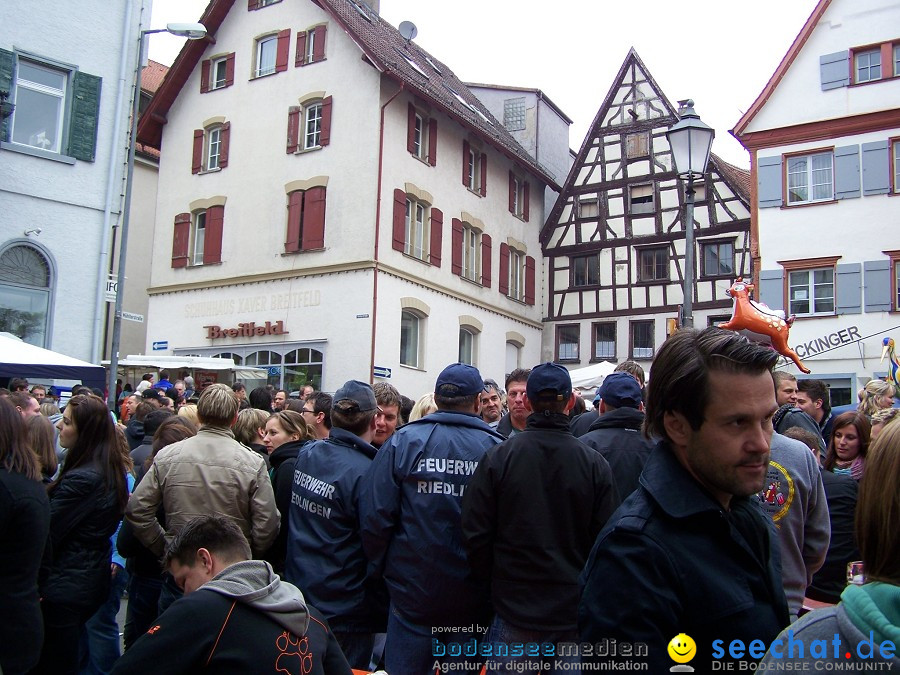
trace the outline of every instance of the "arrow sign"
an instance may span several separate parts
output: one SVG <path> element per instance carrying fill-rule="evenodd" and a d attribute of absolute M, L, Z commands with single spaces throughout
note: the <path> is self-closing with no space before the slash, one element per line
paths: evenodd
<path fill-rule="evenodd" d="M 391 378 L 391 369 L 386 367 L 376 366 L 373 369 L 373 376 L 379 378 L 387 379 Z"/>

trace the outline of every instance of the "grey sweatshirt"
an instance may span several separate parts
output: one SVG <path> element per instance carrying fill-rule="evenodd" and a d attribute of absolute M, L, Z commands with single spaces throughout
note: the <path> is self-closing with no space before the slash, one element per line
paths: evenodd
<path fill-rule="evenodd" d="M 295 635 L 301 636 L 306 633 L 309 617 L 305 601 L 300 590 L 292 584 L 283 581 L 273 571 L 268 562 L 257 560 L 247 560 L 228 567 L 207 583 L 203 584 L 202 589 L 213 591 L 252 607 L 268 616 L 277 623 Z"/>
<path fill-rule="evenodd" d="M 814 454 L 803 443 L 775 433 L 772 439 L 769 468 L 762 492 L 757 495 L 762 506 L 772 518 L 777 528 L 781 549 L 783 585 L 792 619 L 796 618 L 801 607 L 806 590 L 814 574 L 823 565 L 830 539 L 830 524 L 829 513 L 819 466 Z"/>

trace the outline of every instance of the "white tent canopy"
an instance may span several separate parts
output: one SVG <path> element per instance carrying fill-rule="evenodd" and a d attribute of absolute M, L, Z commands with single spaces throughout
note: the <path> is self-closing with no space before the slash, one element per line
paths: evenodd
<path fill-rule="evenodd" d="M 80 381 L 91 387 L 104 388 L 105 370 L 100 366 L 27 343 L 8 333 L 0 333 L 0 377 L 42 378 Z"/>
<path fill-rule="evenodd" d="M 129 355 L 118 361 L 118 366 L 122 368 L 143 368 L 153 370 L 159 370 L 166 369 L 176 371 L 180 369 L 189 369 L 213 371 L 233 371 L 238 379 L 261 380 L 267 380 L 267 371 L 263 368 L 255 368 L 236 365 L 232 358 L 214 357 L 156 355 Z M 109 361 L 103 361 L 103 365 L 109 365 Z"/>
<path fill-rule="evenodd" d="M 572 380 L 573 390 L 583 395 L 588 395 L 592 398 L 595 392 L 596 388 L 600 386 L 606 376 L 613 372 L 616 364 L 604 361 L 581 368 L 570 371 L 570 376 Z"/>

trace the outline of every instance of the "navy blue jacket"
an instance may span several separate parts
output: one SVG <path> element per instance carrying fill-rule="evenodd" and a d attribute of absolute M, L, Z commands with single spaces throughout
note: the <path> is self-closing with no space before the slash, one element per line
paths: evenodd
<path fill-rule="evenodd" d="M 461 626 L 489 618 L 489 592 L 485 583 L 474 581 L 463 549 L 461 525 L 461 502 L 468 482 L 488 448 L 502 442 L 504 438 L 475 415 L 448 411 L 438 411 L 398 429 L 379 451 L 363 487 L 360 509 L 363 543 L 375 574 L 383 575 L 389 591 L 392 607 L 408 621 L 418 625 L 439 626 Z"/>
<path fill-rule="evenodd" d="M 587 432 L 579 437 L 582 442 L 599 452 L 608 462 L 613 474 L 620 501 L 624 501 L 638 486 L 639 477 L 655 443 L 645 438 L 641 431 L 645 413 L 633 408 L 623 407 L 618 409 L 608 411 L 594 420 Z"/>
<path fill-rule="evenodd" d="M 687 633 L 698 645 L 694 664 L 710 663 L 712 642 L 722 639 L 726 653 L 733 638 L 743 640 L 745 645 L 758 638 L 767 646 L 790 621 L 781 579 L 780 552 L 774 525 L 753 497 L 733 497 L 728 512 L 681 466 L 668 445 L 663 441 L 653 450 L 640 478 L 640 487 L 625 500 L 600 534 L 582 575 L 583 590 L 578 621 L 582 640 L 594 643 L 606 638 L 647 644 L 649 673 L 668 672 L 672 662 L 667 653 L 667 644 L 680 633 Z"/>
<path fill-rule="evenodd" d="M 362 479 L 376 454 L 375 448 L 357 436 L 343 429 L 333 428 L 328 439 L 306 444 L 299 450 L 294 465 L 289 524 L 285 579 L 299 587 L 310 603 L 318 607 L 336 632 L 383 632 L 386 626 L 387 614 L 386 594 L 367 578 L 367 563 L 360 540 L 358 509 Z"/>

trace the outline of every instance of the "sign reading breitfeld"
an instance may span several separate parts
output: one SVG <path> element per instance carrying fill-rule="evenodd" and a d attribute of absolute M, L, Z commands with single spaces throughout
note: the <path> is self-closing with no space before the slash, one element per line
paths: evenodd
<path fill-rule="evenodd" d="M 247 337 L 271 335 L 285 335 L 289 333 L 284 327 L 284 322 L 280 320 L 275 322 L 266 321 L 264 325 L 258 325 L 254 322 L 247 322 L 239 323 L 236 328 L 223 328 L 217 325 L 208 325 L 203 327 L 207 330 L 207 339 L 211 340 L 221 338 L 229 337 L 233 338 L 238 337 Z"/>

